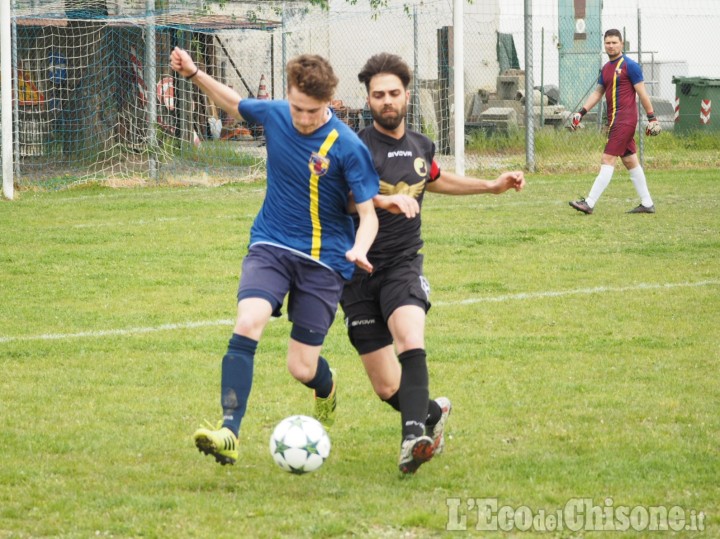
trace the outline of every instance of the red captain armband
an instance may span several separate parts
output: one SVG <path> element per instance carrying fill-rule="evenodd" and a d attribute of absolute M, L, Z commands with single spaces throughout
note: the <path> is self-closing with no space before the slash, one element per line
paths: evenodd
<path fill-rule="evenodd" d="M 441 170 L 439 165 L 436 160 L 433 159 L 432 162 L 429 177 L 429 181 L 434 181 L 438 179 L 440 175 Z"/>

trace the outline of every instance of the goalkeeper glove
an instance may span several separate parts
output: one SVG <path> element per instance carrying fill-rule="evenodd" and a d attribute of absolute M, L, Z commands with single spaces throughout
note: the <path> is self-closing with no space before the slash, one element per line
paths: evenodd
<path fill-rule="evenodd" d="M 662 130 L 661 126 L 654 113 L 652 112 L 647 114 L 648 123 L 646 127 L 646 136 L 655 136 L 659 134 Z"/>
<path fill-rule="evenodd" d="M 583 117 L 588 111 L 583 107 L 579 112 L 574 113 L 571 117 L 570 130 L 574 131 L 578 129 Z"/>

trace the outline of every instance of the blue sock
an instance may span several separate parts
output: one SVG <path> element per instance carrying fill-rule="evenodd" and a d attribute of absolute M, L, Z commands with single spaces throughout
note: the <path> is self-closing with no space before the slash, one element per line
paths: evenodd
<path fill-rule="evenodd" d="M 331 371 L 327 362 L 323 357 L 319 357 L 317 369 L 314 378 L 305 384 L 308 387 L 315 390 L 316 397 L 327 398 L 331 393 L 333 385 L 333 380 Z"/>
<path fill-rule="evenodd" d="M 254 361 L 254 357 L 258 342 L 234 333 L 229 342 L 227 351 L 222 361 L 221 388 L 221 403 L 223 410 L 223 427 L 227 427 L 237 436 L 239 432 L 241 420 L 245 414 L 247 403 L 252 385 Z"/>

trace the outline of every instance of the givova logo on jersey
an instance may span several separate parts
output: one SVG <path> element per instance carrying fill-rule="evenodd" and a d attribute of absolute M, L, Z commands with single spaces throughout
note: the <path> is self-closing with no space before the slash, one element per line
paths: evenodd
<path fill-rule="evenodd" d="M 325 175 L 328 171 L 330 166 L 330 159 L 317 153 L 318 152 L 313 152 L 310 157 L 308 164 L 311 174 L 317 176 L 321 176 Z"/>

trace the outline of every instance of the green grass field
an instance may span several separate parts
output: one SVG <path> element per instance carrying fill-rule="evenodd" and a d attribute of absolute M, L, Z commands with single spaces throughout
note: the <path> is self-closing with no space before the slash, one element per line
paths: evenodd
<path fill-rule="evenodd" d="M 20 192 L 14 202 L 0 201 L 0 404 L 2 411 L 2 458 L 0 466 L 0 537 L 261 537 L 525 537 L 523 515 L 556 514 L 581 502 L 615 513 L 610 520 L 584 518 L 581 509 L 564 529 L 544 533 L 544 537 L 620 537 L 620 532 L 568 529 L 580 526 L 623 525 L 622 515 L 668 510 L 701 530 L 677 532 L 682 536 L 720 537 L 720 368 L 720 184 L 717 171 L 647 171 L 658 214 L 625 215 L 638 202 L 626 172 L 618 172 L 591 217 L 576 213 L 566 202 L 588 192 L 594 175 L 529 175 L 527 190 L 496 197 L 426 197 L 424 216 L 426 267 L 434 304 L 428 316 L 427 344 L 433 396 L 448 395 L 454 403 L 446 452 L 404 480 L 397 473 L 400 417 L 375 397 L 338 318 L 327 339 L 324 354 L 339 374 L 339 406 L 330 459 L 316 474 L 295 477 L 276 468 L 266 448 L 272 427 L 286 415 L 312 412 L 311 392 L 291 379 L 284 366 L 289 324 L 284 318 L 268 325 L 256 358 L 255 382 L 241 436 L 241 458 L 235 467 L 221 467 L 195 450 L 190 435 L 203 420 L 219 418 L 219 368 L 235 315 L 235 289 L 252 219 L 263 198 L 262 182 L 214 188 L 80 189 L 46 193 Z M 483 531 L 477 508 L 487 498 L 517 515 L 508 532 Z M 633 537 L 657 537 L 659 532 L 631 530 Z"/>

